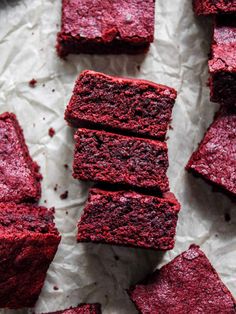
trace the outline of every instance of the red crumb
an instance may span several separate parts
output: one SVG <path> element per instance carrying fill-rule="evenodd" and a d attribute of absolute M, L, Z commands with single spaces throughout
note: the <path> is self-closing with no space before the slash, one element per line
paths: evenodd
<path fill-rule="evenodd" d="M 224 217 L 226 222 L 230 222 L 231 218 L 230 214 L 229 213 L 225 213 Z"/>
<path fill-rule="evenodd" d="M 33 88 L 36 86 L 37 82 L 37 80 L 33 78 L 33 80 L 32 78 L 29 82 L 29 86 Z"/>
<path fill-rule="evenodd" d="M 53 128 L 49 128 L 48 133 L 50 137 L 53 137 L 55 134 L 55 129 Z"/>
<path fill-rule="evenodd" d="M 66 191 L 60 195 L 60 198 L 63 200 L 68 198 L 68 191 Z"/>

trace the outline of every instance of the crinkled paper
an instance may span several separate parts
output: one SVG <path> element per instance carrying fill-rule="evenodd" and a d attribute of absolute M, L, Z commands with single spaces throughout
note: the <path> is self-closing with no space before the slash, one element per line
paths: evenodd
<path fill-rule="evenodd" d="M 209 101 L 207 58 L 210 45 L 211 31 L 209 18 L 196 18 L 193 14 L 190 0 L 156 0 L 155 42 L 146 56 L 92 56 L 82 55 L 69 57 L 67 61 L 63 61 L 58 58 L 55 51 L 56 34 L 60 27 L 60 16 L 61 0 L 0 0 L 0 112 L 11 111 L 16 113 L 21 124 L 33 158 L 40 164 L 44 179 L 42 183 L 43 192 L 41 203 L 49 207 L 56 206 L 56 223 L 62 235 L 62 240 L 57 254 L 48 272 L 45 284 L 34 311 L 38 314 L 68 308 L 82 302 L 102 302 L 103 314 L 136 314 L 136 309 L 127 296 L 125 289 L 144 277 L 156 267 L 159 267 L 189 247 L 191 243 L 199 244 L 207 255 L 222 279 L 235 296 L 236 292 L 236 216 L 235 207 L 226 196 L 212 191 L 211 187 L 201 180 L 193 177 L 184 170 L 186 163 L 212 120 L 214 113 L 218 107 Z M 175 248 L 163 256 L 157 252 L 102 245 L 76 244 L 76 225 L 87 197 L 88 186 L 73 179 L 71 175 L 71 167 L 73 151 L 73 133 L 63 120 L 64 109 L 71 95 L 74 82 L 78 74 L 85 69 L 91 69 L 113 75 L 141 78 L 168 85 L 177 89 L 178 97 L 173 114 L 172 128 L 168 134 L 170 167 L 168 172 L 172 190 L 182 204 L 178 225 Z M 35 88 L 30 87 L 28 83 L 33 77 L 38 81 Z M 57 132 L 52 139 L 48 134 L 48 130 L 51 126 Z M 67 199 L 61 200 L 59 196 L 67 190 L 69 194 Z M 225 213 L 232 217 L 230 222 L 225 222 Z M 15 313 L 3 309 L 0 313 Z M 65 169 L 65 164 L 69 164 L 69 169 Z M 23 310 L 18 313 L 28 312 Z"/>

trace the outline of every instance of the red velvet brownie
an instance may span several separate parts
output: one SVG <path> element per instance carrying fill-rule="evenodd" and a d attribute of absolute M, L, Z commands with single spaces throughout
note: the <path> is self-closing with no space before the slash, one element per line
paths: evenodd
<path fill-rule="evenodd" d="M 96 189 L 91 189 L 88 201 L 78 226 L 78 242 L 91 242 L 142 248 L 160 250 L 171 250 L 174 246 L 174 240 L 178 215 L 180 209 L 180 205 L 173 195 L 169 193 L 163 198 L 141 194 L 131 191 L 107 191 Z"/>
<path fill-rule="evenodd" d="M 210 82 L 211 94 L 211 100 L 215 102 L 224 103 L 231 105 L 231 106 L 236 105 L 236 19 L 235 15 L 230 15 L 226 16 L 217 17 L 215 21 L 213 41 L 212 45 L 211 54 L 211 58 L 209 62 L 209 69 L 211 76 Z"/>
<path fill-rule="evenodd" d="M 64 310 L 60 311 L 59 311 L 48 313 L 46 314 L 101 314 L 101 305 L 99 304 L 82 304 L 78 306 L 79 307 Z"/>
<path fill-rule="evenodd" d="M 134 54 L 146 52 L 154 37 L 154 18 L 155 0 L 147 0 L 143 1 L 137 0 L 108 0 L 104 1 L 98 0 L 62 0 L 62 20 L 61 31 L 58 35 L 57 46 L 58 55 L 64 57 L 72 53 L 94 53 L 98 54 L 113 53 L 113 54 L 124 53 Z"/>
<path fill-rule="evenodd" d="M 83 71 L 79 77 L 76 83 L 72 97 L 67 107 L 65 114 L 65 118 L 71 126 L 78 127 L 85 126 L 109 130 L 122 132 L 160 139 L 164 139 L 171 119 L 172 111 L 177 94 L 175 90 L 166 86 L 157 84 L 143 80 L 119 78 L 92 71 Z"/>
<path fill-rule="evenodd" d="M 236 196 L 236 144 L 236 110 L 230 110 L 222 109 L 216 116 L 215 120 L 209 128 L 198 148 L 191 157 L 186 167 L 187 170 L 204 179 L 210 183 L 234 197 Z"/>
<path fill-rule="evenodd" d="M 145 139 L 131 137 L 100 131 L 84 129 L 79 129 L 75 135 L 75 149 L 73 169 L 73 174 L 74 178 L 86 181 L 91 181 L 103 183 L 125 185 L 132 187 L 149 189 L 158 192 L 165 192 L 169 190 L 169 182 L 166 174 L 168 166 L 168 156 L 166 143 Z"/>
<path fill-rule="evenodd" d="M 16 309 L 24 307 L 33 307 L 37 300 L 44 282 L 48 268 L 53 259 L 60 241 L 60 236 L 53 222 L 53 215 L 52 211 L 45 208 L 27 204 L 4 203 L 0 203 L 0 308 L 9 308 Z"/>
<path fill-rule="evenodd" d="M 6 112 L 0 115 L 0 202 L 6 202 L 13 201 L 17 203 L 25 201 L 38 201 L 41 194 L 41 189 L 40 182 L 41 176 L 39 173 L 39 168 L 37 164 L 33 162 L 29 154 L 29 152 L 24 139 L 23 132 L 14 114 Z"/>
<path fill-rule="evenodd" d="M 231 13 L 236 12 L 236 0 L 193 0 L 193 4 L 194 12 L 198 15 L 221 14 L 224 13 Z"/>
<path fill-rule="evenodd" d="M 159 270 L 156 271 L 145 280 L 145 282 L 138 284 L 133 288 L 129 292 L 131 299 L 135 304 L 141 314 L 148 314 L 152 313 L 159 314 L 177 314 L 190 313 L 195 314 L 199 313 L 210 314 L 215 313 L 224 314 L 236 314 L 236 304 L 234 299 L 230 292 L 220 279 L 217 273 L 203 252 L 196 245 L 192 245 L 189 249 L 164 266 Z"/>

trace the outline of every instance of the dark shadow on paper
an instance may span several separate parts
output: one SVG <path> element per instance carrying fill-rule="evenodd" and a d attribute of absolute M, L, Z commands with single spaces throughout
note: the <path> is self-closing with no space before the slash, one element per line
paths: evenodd
<path fill-rule="evenodd" d="M 0 3 L 0 9 L 3 9 L 7 7 L 13 7 L 20 3 L 21 0 L 1 0 Z"/>
<path fill-rule="evenodd" d="M 188 203 L 198 211 L 203 221 L 205 220 L 209 220 L 212 222 L 212 226 L 210 232 L 211 233 L 220 238 L 229 239 L 234 235 L 236 235 L 236 210 L 235 212 L 236 203 L 231 200 L 228 196 L 218 191 L 213 187 L 209 184 L 205 182 L 202 178 L 196 177 L 187 172 L 185 182 L 186 188 L 189 190 L 187 194 L 189 198 Z"/>

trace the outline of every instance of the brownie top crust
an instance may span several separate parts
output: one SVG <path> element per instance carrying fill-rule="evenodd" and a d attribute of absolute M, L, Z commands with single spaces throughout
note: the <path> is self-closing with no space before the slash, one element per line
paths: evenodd
<path fill-rule="evenodd" d="M 214 30 L 212 46 L 211 53 L 211 58 L 209 62 L 209 67 L 210 73 L 214 73 L 224 71 L 232 73 L 236 73 L 236 19 L 234 15 L 227 15 L 221 16 L 215 18 Z"/>
<path fill-rule="evenodd" d="M 12 201 L 16 202 L 29 201 L 38 201 L 41 194 L 41 190 L 40 181 L 42 177 L 39 173 L 39 167 L 32 159 L 29 154 L 29 152 L 24 139 L 23 132 L 14 114 L 6 112 L 0 115 L 0 201 Z"/>
<path fill-rule="evenodd" d="M 219 313 L 236 314 L 236 303 L 231 293 L 223 283 L 205 255 L 196 245 L 192 245 L 188 250 L 178 256 L 173 260 L 149 276 L 143 283 L 137 284 L 134 288 L 129 291 L 132 300 L 141 314 L 149 314 L 151 313 L 160 314 L 164 313 L 169 314 L 176 314 L 191 313 L 195 314 L 202 313 Z"/>
<path fill-rule="evenodd" d="M 193 0 L 193 4 L 194 12 L 198 15 L 208 15 L 217 14 L 231 13 L 236 12 L 236 0 Z"/>
<path fill-rule="evenodd" d="M 236 112 L 234 108 L 230 109 L 222 108 L 215 117 L 215 119 L 207 131 L 197 150 L 193 154 L 190 159 L 186 168 L 196 174 L 201 176 L 209 182 L 214 184 L 234 196 L 236 196 L 236 119 Z"/>
<path fill-rule="evenodd" d="M 75 37 L 90 39 L 99 39 L 104 42 L 110 42 L 115 38 L 121 38 L 129 41 L 138 41 L 144 38 L 148 41 L 153 41 L 154 25 L 154 10 L 155 0 L 149 0 L 144 1 L 138 0 L 69 0 L 63 0 L 62 7 L 62 32 Z"/>

